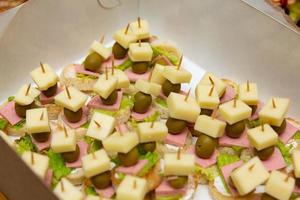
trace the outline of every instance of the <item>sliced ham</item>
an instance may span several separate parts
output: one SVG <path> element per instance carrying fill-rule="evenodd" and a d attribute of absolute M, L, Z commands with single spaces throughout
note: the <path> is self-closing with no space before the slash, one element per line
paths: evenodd
<path fill-rule="evenodd" d="M 32 141 L 36 146 L 39 152 L 40 151 L 41 151 L 49 148 L 51 143 L 51 134 L 46 142 L 42 142 L 36 141 L 32 136 Z"/>
<path fill-rule="evenodd" d="M 96 187 L 96 192 L 98 193 L 100 197 L 108 198 L 109 199 L 115 194 L 115 190 L 113 186 L 110 186 L 110 187 L 103 189 L 97 189 Z"/>
<path fill-rule="evenodd" d="M 168 184 L 167 180 L 163 180 L 159 186 L 155 189 L 155 192 L 156 196 L 170 196 L 181 195 L 185 195 L 185 194 L 187 190 L 187 184 L 185 187 L 178 189 L 176 189 L 172 187 Z"/>
<path fill-rule="evenodd" d="M 58 87 L 56 92 L 55 95 L 54 95 L 50 97 L 48 97 L 41 92 L 39 98 L 40 101 L 42 105 L 49 104 L 54 102 L 54 97 L 62 91 L 62 88 L 60 87 Z"/>
<path fill-rule="evenodd" d="M 249 119 L 250 120 L 254 120 L 258 119 L 260 110 L 262 109 L 264 105 L 262 101 L 261 103 L 260 100 L 257 105 L 257 108 L 255 112 Z"/>
<path fill-rule="evenodd" d="M 79 122 L 73 123 L 69 122 L 66 118 L 62 112 L 61 114 L 62 120 L 71 128 L 75 129 L 80 127 L 86 123 L 88 119 L 89 110 L 88 107 L 83 107 L 83 111 L 81 120 Z"/>
<path fill-rule="evenodd" d="M 70 163 L 66 163 L 66 166 L 70 168 L 77 168 L 82 166 L 82 163 L 81 158 L 85 156 L 87 154 L 88 148 L 88 144 L 84 141 L 82 140 L 78 142 L 77 145 L 78 145 L 80 150 L 80 154 L 78 160 L 74 162 Z"/>
<path fill-rule="evenodd" d="M 165 138 L 165 143 L 178 146 L 181 147 L 183 147 L 185 144 L 187 137 L 189 133 L 188 128 L 185 128 L 181 133 L 176 135 L 171 135 L 173 134 L 168 133 L 166 139 Z"/>
<path fill-rule="evenodd" d="M 134 73 L 131 69 L 130 67 L 129 69 L 127 69 L 124 71 L 125 73 L 128 77 L 130 81 L 131 82 L 135 82 L 140 79 L 144 80 L 148 80 L 150 76 L 151 72 L 150 70 L 149 70 L 143 74 L 140 74 Z"/>
<path fill-rule="evenodd" d="M 286 127 L 283 133 L 281 133 L 281 135 L 279 137 L 282 142 L 287 143 L 293 136 L 298 130 L 299 129 L 290 123 L 291 122 L 286 121 Z"/>
<path fill-rule="evenodd" d="M 262 161 L 262 162 L 268 171 L 276 170 L 281 169 L 287 166 L 286 165 L 286 164 L 282 155 L 279 149 L 277 148 L 275 148 L 273 153 L 269 159 L 264 161 Z"/>
<path fill-rule="evenodd" d="M 52 169 L 48 169 L 46 172 L 45 179 L 44 177 L 44 182 L 46 185 L 46 186 L 50 188 L 51 186 L 53 175 L 53 170 Z"/>
<path fill-rule="evenodd" d="M 238 194 L 237 190 L 233 187 L 232 188 L 232 184 L 230 182 L 230 176 L 232 171 L 237 168 L 241 166 L 243 163 L 242 161 L 238 161 L 238 162 L 233 163 L 222 167 L 221 170 L 224 180 L 226 183 L 231 192 L 232 195 L 234 196 L 238 195 Z"/>
<path fill-rule="evenodd" d="M 144 167 L 148 162 L 149 161 L 145 159 L 143 160 L 139 160 L 137 164 L 133 166 L 127 167 L 121 166 L 116 168 L 116 172 L 132 175 L 137 175 Z"/>
<path fill-rule="evenodd" d="M 197 164 L 202 167 L 206 168 L 210 166 L 215 164 L 217 160 L 218 153 L 216 149 L 213 154 L 210 158 L 206 159 L 201 158 L 196 155 L 195 152 L 195 146 L 193 145 L 186 151 L 189 153 L 195 154 L 195 158 L 196 158 L 195 160 L 196 164 Z"/>
<path fill-rule="evenodd" d="M 229 101 L 233 99 L 234 99 L 235 95 L 236 97 L 236 92 L 233 87 L 227 84 L 226 87 L 225 93 L 224 94 L 220 100 L 220 102 L 221 104 Z"/>
<path fill-rule="evenodd" d="M 227 146 L 231 147 L 232 146 L 236 146 L 248 148 L 250 147 L 250 145 L 247 135 L 247 128 L 245 128 L 244 132 L 242 134 L 239 138 L 232 138 L 228 137 L 225 133 L 219 140 L 219 145 L 222 146 Z"/>
<path fill-rule="evenodd" d="M 157 62 L 156 61 L 161 59 L 167 63 L 167 65 L 172 66 L 173 66 L 173 64 L 167 57 L 163 55 L 160 55 L 156 57 L 152 62 L 153 63 Z"/>
<path fill-rule="evenodd" d="M 113 68 L 112 67 L 112 60 L 113 56 L 110 56 L 109 59 L 108 59 L 104 62 L 103 62 L 101 66 L 101 70 L 104 71 L 106 67 L 109 69 Z M 123 59 L 116 59 L 115 57 L 114 61 L 114 65 L 117 66 L 121 65 L 126 61 L 127 61 L 129 57 L 128 56 L 127 54 Z"/>
<path fill-rule="evenodd" d="M 15 111 L 15 102 L 14 101 L 7 103 L 2 109 L 1 107 L 0 114 L 12 125 L 14 125 L 21 121 L 22 119 L 23 118 L 19 117 Z"/>
<path fill-rule="evenodd" d="M 86 70 L 83 65 L 74 64 L 75 72 L 81 74 L 92 76 L 97 77 L 99 77 L 99 73 L 94 72 Z"/>
<path fill-rule="evenodd" d="M 152 106 L 151 106 L 146 113 L 141 114 L 133 111 L 132 109 L 131 116 L 134 120 L 135 120 L 139 122 L 142 121 L 147 118 L 152 116 L 154 114 L 155 110 Z"/>
<path fill-rule="evenodd" d="M 113 111 L 115 111 L 119 110 L 121 104 L 123 93 L 122 91 L 118 91 L 118 96 L 116 101 L 115 104 L 111 105 L 107 105 L 103 104 L 103 103 L 100 97 L 98 96 L 93 97 L 89 102 L 87 106 L 90 108 L 101 109 Z"/>
<path fill-rule="evenodd" d="M 296 185 L 295 184 L 294 191 L 295 193 L 300 195 L 300 187 L 299 187 Z"/>

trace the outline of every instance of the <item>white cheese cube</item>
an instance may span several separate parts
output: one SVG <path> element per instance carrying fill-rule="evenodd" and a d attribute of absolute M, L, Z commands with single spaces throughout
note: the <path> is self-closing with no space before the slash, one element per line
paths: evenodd
<path fill-rule="evenodd" d="M 34 173 L 40 177 L 42 179 L 44 179 L 49 166 L 49 159 L 47 156 L 36 153 L 29 151 L 27 151 L 23 153 L 22 156 L 23 161 L 32 169 Z"/>
<path fill-rule="evenodd" d="M 157 141 L 164 141 L 165 137 L 167 136 L 168 130 L 168 129 L 165 123 L 163 122 L 154 122 L 152 127 L 152 122 L 143 122 L 138 124 L 137 128 L 139 136 L 140 142 L 143 143 Z"/>
<path fill-rule="evenodd" d="M 220 105 L 219 108 L 220 114 L 225 121 L 230 124 L 233 124 L 240 121 L 248 118 L 251 116 L 252 110 L 249 106 L 242 101 L 240 100 L 236 100 L 236 101 L 236 105 L 234 106 L 235 103 L 234 102 L 235 100 L 233 100 Z"/>
<path fill-rule="evenodd" d="M 29 90 L 27 96 L 26 93 L 28 89 L 29 85 L 26 84 L 22 86 L 15 96 L 15 102 L 20 105 L 27 105 L 31 104 L 38 95 L 40 95 L 40 91 L 35 88 L 31 86 Z"/>
<path fill-rule="evenodd" d="M 177 69 L 177 66 L 165 66 L 164 73 L 163 71 L 163 76 L 170 81 L 170 82 L 174 84 L 185 83 L 189 83 L 192 77 L 192 74 L 188 71 L 182 68 L 182 67 L 179 69 Z"/>
<path fill-rule="evenodd" d="M 139 21 L 132 22 L 130 25 L 130 27 L 132 31 L 136 36 L 138 40 L 140 39 L 142 39 L 140 40 L 145 39 L 150 37 L 149 26 L 147 21 L 145 20 L 140 20 L 140 26 L 138 22 Z"/>
<path fill-rule="evenodd" d="M 248 129 L 248 137 L 251 144 L 253 146 L 258 150 L 261 150 L 274 145 L 277 143 L 278 137 L 277 133 L 275 132 L 269 124 L 264 124 L 264 126 L 262 130 L 262 126 L 260 126 L 250 129 Z"/>
<path fill-rule="evenodd" d="M 218 92 L 219 97 L 221 97 L 224 93 L 226 89 L 226 85 L 224 81 L 223 81 L 213 74 L 208 72 L 204 75 L 204 76 L 199 83 L 200 86 L 201 84 L 208 85 L 212 85 L 211 80 L 210 82 L 210 78 L 214 83 L 215 88 L 216 86 L 216 89 Z"/>
<path fill-rule="evenodd" d="M 112 133 L 113 129 L 114 131 L 116 121 L 115 118 L 108 115 L 97 112 L 94 112 L 94 113 L 88 128 L 87 133 L 86 135 L 93 138 L 100 140 L 102 140 Z M 99 126 L 100 124 L 100 128 Z"/>
<path fill-rule="evenodd" d="M 147 192 L 147 183 L 146 179 L 141 178 L 128 175 L 127 175 L 121 183 L 117 189 L 116 195 L 118 200 L 143 200 Z"/>
<path fill-rule="evenodd" d="M 58 80 L 58 76 L 57 75 L 51 67 L 47 64 L 43 64 L 44 70 L 44 72 L 41 66 L 35 69 L 30 73 L 32 78 L 37 85 L 39 89 L 43 91 L 48 89 L 56 84 Z"/>
<path fill-rule="evenodd" d="M 195 95 L 196 93 L 196 99 L 201 108 L 208 109 L 213 109 L 217 108 L 220 102 L 219 97 L 217 91 L 215 87 L 210 85 L 199 85 L 196 88 Z"/>
<path fill-rule="evenodd" d="M 68 109 L 74 112 L 78 111 L 78 110 L 84 106 L 87 99 L 88 98 L 87 95 L 73 87 L 68 87 L 69 93 L 71 98 L 70 99 L 68 95 L 66 89 L 57 95 L 55 97 L 55 104 L 56 104 L 63 107 Z"/>
<path fill-rule="evenodd" d="M 114 69 L 114 74 L 112 74 L 111 70 L 109 70 L 108 77 L 110 80 L 110 77 L 114 77 L 118 79 L 117 83 L 117 87 L 115 88 L 119 89 L 124 88 L 128 88 L 130 84 L 129 78 L 128 77 L 123 71 L 118 69 Z"/>
<path fill-rule="evenodd" d="M 131 43 L 129 46 L 129 50 L 128 54 L 130 58 L 133 62 L 149 61 L 153 60 L 152 59 L 153 52 L 151 47 L 149 43 L 145 43 L 141 42 L 143 43 Z"/>
<path fill-rule="evenodd" d="M 86 200 L 105 200 L 102 198 L 100 199 L 100 196 L 91 195 L 87 195 L 85 199 Z"/>
<path fill-rule="evenodd" d="M 155 96 L 156 96 L 160 95 L 161 89 L 161 85 L 160 85 L 156 83 L 151 82 L 140 79 L 136 81 L 135 86 L 136 89 L 144 93 L 149 94 Z"/>
<path fill-rule="evenodd" d="M 270 99 L 269 100 L 262 109 L 259 113 L 259 118 L 262 122 L 270 124 L 270 125 L 279 126 L 281 125 L 285 117 L 289 107 L 290 101 L 288 98 L 284 98 L 274 97 Z M 274 100 L 275 107 L 273 107 L 273 102 Z"/>
<path fill-rule="evenodd" d="M 87 178 L 94 176 L 109 170 L 110 168 L 110 159 L 105 151 L 106 150 L 100 149 L 102 150 L 95 151 L 94 153 L 86 155 L 82 158 L 82 165 L 84 173 Z"/>
<path fill-rule="evenodd" d="M 127 31 L 127 35 L 126 32 L 125 34 L 126 28 L 119 30 L 113 35 L 113 39 L 124 48 L 127 49 L 129 48 L 129 44 L 132 43 L 136 42 L 137 40 L 137 36 L 135 34 L 134 35 L 130 29 Z"/>
<path fill-rule="evenodd" d="M 199 106 L 196 101 L 196 100 L 191 97 L 188 97 L 186 100 L 186 96 L 176 93 L 170 93 L 170 94 L 167 99 L 168 110 L 169 112 L 170 117 L 178 119 L 185 120 L 189 122 L 195 122 L 197 118 L 201 111 Z"/>
<path fill-rule="evenodd" d="M 59 153 L 67 152 L 71 152 L 76 150 L 76 134 L 74 129 L 66 129 L 66 133 L 65 134 L 64 130 L 60 130 L 52 134 L 51 144 L 50 145 L 54 152 Z"/>
<path fill-rule="evenodd" d="M 83 200 L 84 198 L 84 196 L 82 192 L 70 182 L 65 178 L 62 178 L 60 182 L 58 183 L 54 189 L 54 192 L 60 200 L 71 200 L 69 199 L 76 200 Z"/>
<path fill-rule="evenodd" d="M 167 176 L 171 175 L 184 176 L 192 174 L 194 171 L 194 166 L 195 168 L 194 162 L 195 164 L 195 158 L 194 154 L 190 154 L 182 153 L 178 157 L 178 153 L 165 153 L 164 158 L 164 175 Z"/>
<path fill-rule="evenodd" d="M 300 149 L 295 149 L 292 154 L 293 163 L 294 169 L 294 174 L 296 178 L 300 178 Z"/>
<path fill-rule="evenodd" d="M 37 108 L 33 109 L 30 109 L 26 111 L 26 123 L 25 128 L 26 126 L 26 132 L 29 134 L 45 132 L 50 132 L 50 127 L 49 123 L 48 116 L 47 108 Z"/>
<path fill-rule="evenodd" d="M 152 72 L 151 79 L 150 81 L 161 85 L 165 82 L 166 78 L 163 75 L 163 71 L 164 73 L 165 66 L 158 64 L 156 64 L 153 69 Z"/>
<path fill-rule="evenodd" d="M 123 133 L 116 132 L 114 133 L 103 140 L 103 145 L 106 151 L 111 152 L 123 153 L 127 153 L 134 147 L 139 143 L 139 141 L 137 133 L 133 132 L 129 132 Z"/>
<path fill-rule="evenodd" d="M 258 186 L 263 183 L 269 178 L 269 174 L 267 170 L 264 166 L 263 164 L 258 157 L 254 157 L 246 163 L 241 166 L 233 171 L 231 174 L 231 180 L 232 180 L 240 195 L 245 195 L 249 193 L 255 189 Z"/>
<path fill-rule="evenodd" d="M 243 101 L 248 105 L 257 105 L 258 103 L 258 93 L 257 84 L 255 83 L 243 83 L 245 84 L 240 84 L 238 90 L 238 99 L 242 100 Z"/>
<path fill-rule="evenodd" d="M 101 43 L 95 40 L 91 45 L 90 49 L 95 52 L 97 53 L 105 59 L 105 60 L 108 59 L 111 54 L 111 50 L 109 48 L 103 47 L 105 46 Z"/>
<path fill-rule="evenodd" d="M 94 84 L 93 89 L 96 93 L 100 95 L 101 97 L 106 99 L 117 87 L 118 81 L 119 80 L 115 77 L 111 77 L 107 79 L 106 78 L 104 73 L 103 75 L 99 76 L 99 77 L 96 83 Z"/>
<path fill-rule="evenodd" d="M 272 171 L 270 176 L 266 184 L 265 188 L 265 192 L 271 196 L 279 200 L 289 200 L 293 192 L 295 184 L 295 179 L 292 177 L 287 177 L 290 176 L 286 174 L 276 170 L 275 170 L 273 171 Z"/>
<path fill-rule="evenodd" d="M 197 119 L 195 124 L 194 129 L 200 132 L 210 136 L 214 138 L 217 138 L 222 137 L 225 131 L 226 123 L 222 121 L 217 119 L 213 119 L 212 117 L 204 115 L 200 115 Z"/>
<path fill-rule="evenodd" d="M 14 149 L 16 148 L 16 142 L 9 136 L 4 132 L 2 131 L 0 131 L 0 137 L 10 146 Z"/>

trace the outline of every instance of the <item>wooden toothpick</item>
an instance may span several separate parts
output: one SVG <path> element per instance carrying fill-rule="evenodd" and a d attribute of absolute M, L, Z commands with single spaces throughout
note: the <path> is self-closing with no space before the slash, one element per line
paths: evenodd
<path fill-rule="evenodd" d="M 212 119 L 214 120 L 216 117 L 217 109 L 214 109 L 211 115 Z"/>
<path fill-rule="evenodd" d="M 183 58 L 183 55 L 181 55 L 177 68 L 177 70 L 179 70 L 181 66 Z"/>
<path fill-rule="evenodd" d="M 141 20 L 139 16 L 138 19 L 138 27 L 141 28 Z"/>
<path fill-rule="evenodd" d="M 233 104 L 233 107 L 236 108 L 236 105 L 237 101 L 235 97 Z"/>
<path fill-rule="evenodd" d="M 105 67 L 105 79 L 108 80 L 108 69 L 109 68 Z"/>
<path fill-rule="evenodd" d="M 137 181 L 135 179 L 133 183 L 133 188 L 136 189 L 137 185 Z"/>
<path fill-rule="evenodd" d="M 209 80 L 213 86 L 215 84 L 212 78 L 209 76 Z"/>
<path fill-rule="evenodd" d="M 100 39 L 100 43 L 103 44 L 105 36 L 105 34 L 103 34 Z"/>
<path fill-rule="evenodd" d="M 63 129 L 64 131 L 65 137 L 68 137 L 68 135 L 66 127 L 63 125 Z"/>
<path fill-rule="evenodd" d="M 25 95 L 26 97 L 28 95 L 31 87 L 31 83 L 30 83 L 27 88 Z"/>
<path fill-rule="evenodd" d="M 139 47 L 141 47 L 141 40 L 139 40 Z"/>
<path fill-rule="evenodd" d="M 261 126 L 262 133 L 263 131 L 264 133 L 265 128 L 264 130 L 264 122 Z"/>
<path fill-rule="evenodd" d="M 290 177 L 288 174 L 284 181 L 287 182 L 288 182 L 288 181 Z"/>
<path fill-rule="evenodd" d="M 121 129 L 119 124 L 117 124 L 118 131 L 121 136 L 123 136 L 123 133 Z"/>
<path fill-rule="evenodd" d="M 71 99 L 72 98 L 70 92 L 68 88 L 68 86 L 66 86 L 66 92 L 69 99 Z"/>
<path fill-rule="evenodd" d="M 95 152 L 92 152 L 92 156 L 94 160 L 96 159 L 96 155 Z"/>
<path fill-rule="evenodd" d="M 32 151 L 31 154 L 31 165 L 34 165 L 35 163 L 34 157 L 34 153 Z"/>
<path fill-rule="evenodd" d="M 179 146 L 177 153 L 177 160 L 180 160 L 181 156 L 181 148 Z"/>
<path fill-rule="evenodd" d="M 155 121 L 152 121 L 150 127 L 151 128 L 155 127 L 154 126 Z"/>
<path fill-rule="evenodd" d="M 111 74 L 114 75 L 114 71 L 115 65 L 114 57 L 112 57 L 112 69 Z"/>
<path fill-rule="evenodd" d="M 44 114 L 44 112 L 42 112 L 40 118 L 40 120 L 43 120 Z"/>
<path fill-rule="evenodd" d="M 272 98 L 272 104 L 273 108 L 276 108 L 276 104 L 274 98 Z"/>
<path fill-rule="evenodd" d="M 100 123 L 98 123 L 95 119 L 94 122 L 99 129 L 101 127 Z"/>
<path fill-rule="evenodd" d="M 40 62 L 40 66 L 42 70 L 43 73 L 45 73 L 45 69 L 43 64 L 44 63 Z"/>
<path fill-rule="evenodd" d="M 209 95 L 210 96 L 211 96 L 214 89 L 214 85 L 213 84 L 210 90 Z"/>
<path fill-rule="evenodd" d="M 187 101 L 191 91 L 191 87 L 186 95 L 186 96 L 184 100 L 185 101 Z"/>
<path fill-rule="evenodd" d="M 250 171 L 254 168 L 255 164 L 253 164 L 249 167 L 249 171 Z"/>
<path fill-rule="evenodd" d="M 64 186 L 63 180 L 62 178 L 60 183 L 61 189 L 61 191 L 64 192 L 65 191 Z"/>
<path fill-rule="evenodd" d="M 124 33 L 126 36 L 128 34 L 129 26 L 130 28 L 130 23 L 128 23 Z"/>
<path fill-rule="evenodd" d="M 250 90 L 250 85 L 248 79 L 247 81 L 247 92 L 251 91 Z"/>

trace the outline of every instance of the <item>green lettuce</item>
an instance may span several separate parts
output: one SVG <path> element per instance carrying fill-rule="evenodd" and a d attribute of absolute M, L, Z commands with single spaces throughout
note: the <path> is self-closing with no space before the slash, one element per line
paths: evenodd
<path fill-rule="evenodd" d="M 17 146 L 17 150 L 16 148 L 17 153 L 21 155 L 23 153 L 26 151 L 31 151 L 35 152 L 37 151 L 37 147 L 35 145 L 32 141 L 30 136 L 28 135 L 26 135 L 20 138 L 21 139 L 16 140 Z"/>
<path fill-rule="evenodd" d="M 143 168 L 138 174 L 140 176 L 144 176 L 155 166 L 158 161 L 159 161 L 160 157 L 158 154 L 159 153 L 153 152 L 147 152 L 147 154 L 141 156 L 140 158 L 143 159 L 147 159 L 148 161 L 147 163 Z"/>
<path fill-rule="evenodd" d="M 111 116 L 115 116 L 117 114 L 115 113 L 117 112 L 108 110 L 100 109 L 95 109 L 95 112 L 97 112 Z"/>
<path fill-rule="evenodd" d="M 90 136 L 85 136 L 84 138 L 87 143 L 89 144 L 88 153 L 91 153 L 96 151 L 102 148 L 102 142 L 93 138 L 89 137 Z"/>
<path fill-rule="evenodd" d="M 118 157 L 118 156 L 115 157 L 110 160 L 117 166 L 120 166 L 121 164 L 121 162 L 119 158 Z"/>
<path fill-rule="evenodd" d="M 80 127 L 87 129 L 88 129 L 90 122 L 91 121 L 88 121 Z"/>
<path fill-rule="evenodd" d="M 248 121 L 247 124 L 248 128 L 254 128 L 261 125 L 262 124 L 260 120 L 254 120 L 252 121 Z"/>
<path fill-rule="evenodd" d="M 155 103 L 156 103 L 160 106 L 164 108 L 167 108 L 167 104 L 166 100 L 159 97 L 155 99 Z"/>
<path fill-rule="evenodd" d="M 2 118 L 0 118 L 0 130 L 6 129 L 5 128 L 8 122 L 4 119 Z"/>
<path fill-rule="evenodd" d="M 144 119 L 144 122 L 152 122 L 157 120 L 160 115 L 161 114 L 157 111 L 155 111 L 152 115 Z"/>
<path fill-rule="evenodd" d="M 300 131 L 298 131 L 294 134 L 293 139 L 300 139 Z"/>
<path fill-rule="evenodd" d="M 132 96 L 127 95 L 123 95 L 122 101 L 121 102 L 120 109 L 124 109 L 128 107 L 131 109 L 132 107 L 133 109 L 134 104 L 134 100 Z"/>
<path fill-rule="evenodd" d="M 122 181 L 125 177 L 126 175 L 126 174 L 119 172 L 117 174 L 118 179 Z"/>
<path fill-rule="evenodd" d="M 176 56 L 163 49 L 159 47 L 152 46 L 153 53 L 154 57 L 161 55 L 165 56 L 173 65 L 177 65 L 179 62 L 179 58 Z"/>
<path fill-rule="evenodd" d="M 130 67 L 132 66 L 132 61 L 129 59 L 125 61 L 125 62 L 118 66 L 116 68 L 120 70 L 124 71 Z"/>
<path fill-rule="evenodd" d="M 181 199 L 182 196 L 180 195 L 177 195 L 173 196 L 160 196 L 156 197 L 156 200 L 177 200 Z"/>
<path fill-rule="evenodd" d="M 219 172 L 217 167 L 218 166 L 214 165 L 210 167 L 204 168 L 198 165 L 196 165 L 195 170 L 196 173 L 204 175 L 207 179 L 207 180 L 212 181 L 218 176 L 219 176 Z"/>
<path fill-rule="evenodd" d="M 90 79 L 98 79 L 98 77 L 90 75 L 78 73 L 76 75 L 77 78 Z"/>
<path fill-rule="evenodd" d="M 26 121 L 27 120 L 23 119 L 21 121 L 11 127 L 15 129 L 15 130 L 19 130 L 24 127 L 24 126 L 26 122 Z"/>
<path fill-rule="evenodd" d="M 240 160 L 240 158 L 236 155 L 234 155 L 223 153 L 219 155 L 218 154 L 217 161 L 217 165 L 220 170 L 223 166 L 224 166 L 234 163 Z"/>
<path fill-rule="evenodd" d="M 86 195 L 89 195 L 98 196 L 98 194 L 94 188 L 95 187 L 89 186 L 87 187 L 86 187 L 85 191 Z"/>
<path fill-rule="evenodd" d="M 14 96 L 9 96 L 11 97 L 8 97 L 7 101 L 8 99 L 8 103 L 9 102 L 13 101 L 15 98 Z"/>
<path fill-rule="evenodd" d="M 292 160 L 291 153 L 292 145 L 290 144 L 285 145 L 282 141 L 278 140 L 277 145 L 277 146 L 281 153 L 287 165 L 288 165 L 292 164 Z"/>

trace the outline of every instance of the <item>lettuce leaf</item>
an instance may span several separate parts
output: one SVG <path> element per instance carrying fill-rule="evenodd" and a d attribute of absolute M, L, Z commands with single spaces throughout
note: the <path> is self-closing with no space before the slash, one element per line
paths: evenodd
<path fill-rule="evenodd" d="M 203 175 L 208 179 L 206 180 L 213 181 L 218 175 L 219 177 L 219 172 L 217 167 L 218 166 L 214 165 L 210 167 L 204 168 L 198 165 L 196 165 L 195 170 L 196 173 Z"/>
<path fill-rule="evenodd" d="M 164 108 L 167 108 L 167 104 L 166 100 L 159 97 L 155 99 L 155 103 L 156 103 L 160 106 Z"/>
<path fill-rule="evenodd" d="M 90 79 L 98 79 L 98 77 L 90 75 L 78 73 L 76 75 L 77 78 Z"/>
<path fill-rule="evenodd" d="M 90 122 L 91 121 L 88 121 L 80 127 L 87 129 L 88 129 Z"/>
<path fill-rule="evenodd" d="M 285 145 L 282 141 L 278 140 L 277 145 L 277 146 L 281 153 L 287 165 L 288 165 L 292 164 L 292 160 L 291 153 L 292 145 L 289 144 Z"/>
<path fill-rule="evenodd" d="M 120 166 L 121 164 L 121 162 L 119 158 L 118 157 L 118 156 L 111 158 L 111 162 L 113 162 L 116 166 Z"/>
<path fill-rule="evenodd" d="M 118 66 L 116 68 L 120 70 L 124 71 L 130 67 L 132 66 L 132 61 L 129 59 L 125 61 L 125 62 Z"/>
<path fill-rule="evenodd" d="M 8 122 L 4 119 L 2 118 L 0 118 L 0 130 L 6 129 L 5 128 Z"/>
<path fill-rule="evenodd" d="M 147 159 L 148 161 L 147 163 L 143 168 L 138 174 L 140 176 L 145 176 L 156 164 L 159 160 L 160 158 L 159 154 L 155 152 L 147 152 L 147 154 L 141 156 L 140 158 L 143 159 Z"/>
<path fill-rule="evenodd" d="M 294 134 L 293 139 L 300 139 L 300 131 L 298 131 Z"/>
<path fill-rule="evenodd" d="M 7 101 L 8 99 L 8 103 L 9 102 L 13 101 L 15 98 L 14 96 L 9 96 L 11 97 L 8 97 Z"/>
<path fill-rule="evenodd" d="M 156 197 L 156 200 L 177 200 L 181 199 L 182 196 L 180 195 L 177 195 L 173 196 L 160 196 Z"/>
<path fill-rule="evenodd" d="M 152 46 L 153 53 L 154 57 L 155 57 L 159 55 L 163 55 L 164 56 L 169 60 L 170 60 L 170 63 L 171 61 L 173 65 L 177 65 L 179 62 L 179 58 L 176 56 L 163 49 L 159 47 Z"/>
<path fill-rule="evenodd" d="M 27 120 L 23 119 L 21 121 L 11 127 L 15 129 L 15 130 L 19 130 L 24 127 L 24 126 L 26 122 L 26 121 Z"/>
<path fill-rule="evenodd" d="M 123 95 L 122 101 L 121 102 L 120 109 L 124 109 L 128 107 L 131 109 L 133 108 L 134 104 L 134 100 L 132 96 L 127 95 Z"/>
<path fill-rule="evenodd" d="M 87 187 L 86 187 L 85 191 L 86 195 L 89 195 L 98 196 L 98 194 L 94 188 L 95 187 L 89 186 Z"/>
<path fill-rule="evenodd" d="M 97 112 L 111 116 L 115 116 L 116 114 L 116 112 L 114 111 L 99 109 L 95 109 L 95 112 Z"/>
<path fill-rule="evenodd" d="M 248 121 L 247 124 L 248 128 L 254 128 L 261 125 L 262 124 L 260 120 L 251 120 L 253 121 Z"/>
<path fill-rule="evenodd" d="M 28 135 L 26 135 L 20 138 L 21 139 L 16 140 L 17 146 L 16 150 L 19 155 L 20 155 L 26 151 L 31 151 L 35 152 L 37 151 L 37 147 L 35 145 L 32 141 L 30 136 Z"/>
<path fill-rule="evenodd" d="M 118 179 L 122 181 L 125 177 L 126 175 L 126 174 L 119 172 L 117 174 Z"/>
<path fill-rule="evenodd" d="M 88 153 L 90 153 L 94 152 L 102 148 L 102 142 L 91 137 L 87 136 L 86 137 L 85 135 L 84 140 L 89 144 Z"/>
<path fill-rule="evenodd" d="M 157 111 L 155 111 L 152 115 L 144 119 L 144 122 L 152 122 L 157 120 L 160 115 L 161 114 Z"/>
<path fill-rule="evenodd" d="M 223 166 L 228 165 L 235 162 L 239 161 L 241 159 L 236 155 L 232 155 L 224 153 L 223 153 L 219 155 L 218 154 L 217 161 L 217 165 L 220 170 Z"/>

